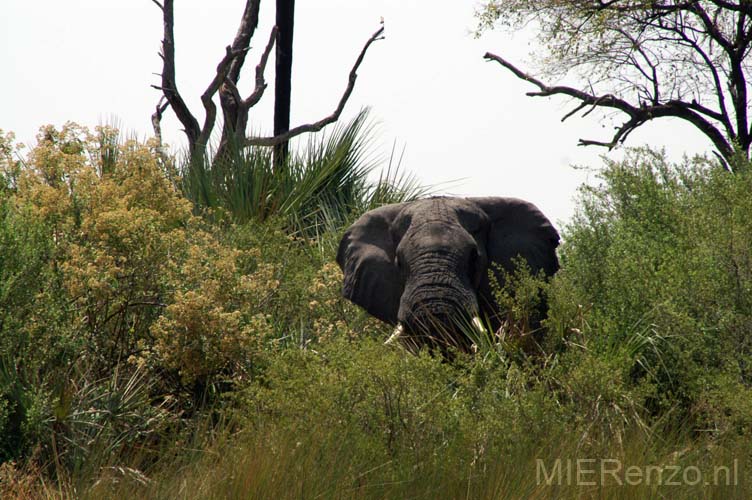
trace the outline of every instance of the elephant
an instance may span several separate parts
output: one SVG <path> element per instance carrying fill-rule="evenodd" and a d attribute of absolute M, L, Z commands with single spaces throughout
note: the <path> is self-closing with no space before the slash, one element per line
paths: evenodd
<path fill-rule="evenodd" d="M 534 204 L 520 199 L 500 197 L 432 197 L 408 202 L 386 205 L 368 211 L 346 230 L 339 244 L 336 260 L 343 272 L 342 295 L 375 317 L 395 327 L 388 343 L 400 338 L 401 343 L 416 348 L 426 345 L 443 349 L 451 347 L 466 351 L 473 349 L 473 343 L 466 333 L 468 326 L 487 334 L 486 324 L 496 331 L 504 321 L 492 293 L 492 276 L 503 281 L 504 272 L 511 272 L 518 257 L 523 258 L 533 273 L 541 272 L 550 278 L 559 268 L 556 250 L 560 240 L 557 230 Z"/>

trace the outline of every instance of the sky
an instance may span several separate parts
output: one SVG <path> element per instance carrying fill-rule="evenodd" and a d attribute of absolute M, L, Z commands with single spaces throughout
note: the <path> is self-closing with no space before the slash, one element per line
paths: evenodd
<path fill-rule="evenodd" d="M 494 52 L 524 68 L 534 67 L 535 33 L 489 33 L 477 39 L 473 36 L 476 1 L 378 0 L 296 0 L 291 126 L 314 121 L 332 113 L 347 83 L 347 74 L 366 40 L 385 19 L 385 39 L 372 45 L 361 67 L 355 89 L 341 118 L 345 122 L 367 106 L 376 128 L 373 153 L 386 161 L 394 148 L 404 155 L 400 167 L 439 194 L 463 196 L 512 196 L 532 201 L 560 227 L 574 214 L 577 187 L 584 182 L 595 182 L 602 155 L 618 158 L 624 152 L 577 146 L 578 138 L 609 139 L 615 122 L 595 116 L 559 121 L 574 105 L 563 98 L 529 98 L 524 93 L 534 89 L 495 63 L 483 60 L 484 52 Z M 32 145 L 40 125 L 61 125 L 69 120 L 91 127 L 116 122 L 123 130 L 143 138 L 152 134 L 150 118 L 160 94 L 149 85 L 158 83 L 161 64 L 158 54 L 162 33 L 161 13 L 151 0 L 2 0 L 0 7 L 0 129 L 15 132 L 17 141 Z M 235 35 L 245 1 L 241 0 L 177 0 L 175 4 L 176 69 L 178 88 L 200 122 L 204 111 L 199 97 L 212 79 L 217 64 Z M 630 136 L 628 146 L 650 145 L 665 148 L 672 159 L 709 150 L 710 142 L 682 122 L 665 120 L 643 126 Z M 273 24 L 274 6 L 270 0 L 262 0 L 260 22 L 239 87 L 241 94 L 249 95 L 253 86 L 253 70 Z M 252 110 L 249 130 L 266 136 L 272 131 L 273 63 L 271 59 L 266 74 L 270 86 L 262 102 Z M 163 138 L 177 151 L 187 143 L 175 115 L 168 111 L 163 123 Z"/>

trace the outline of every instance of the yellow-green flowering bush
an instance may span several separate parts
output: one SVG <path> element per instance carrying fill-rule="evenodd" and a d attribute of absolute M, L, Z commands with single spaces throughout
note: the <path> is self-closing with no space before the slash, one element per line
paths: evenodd
<path fill-rule="evenodd" d="M 243 273 L 238 262 L 258 259 L 258 252 L 229 249 L 203 233 L 204 240 L 192 244 L 188 249 L 186 259 L 169 274 L 175 285 L 170 302 L 152 327 L 153 343 L 144 349 L 149 359 L 166 368 L 178 372 L 183 383 L 192 383 L 217 373 L 242 374 L 252 355 L 260 351 L 263 339 L 271 336 L 272 328 L 264 307 L 279 286 L 274 267 L 258 262 L 252 272 Z"/>
<path fill-rule="evenodd" d="M 69 307 L 68 323 L 81 348 L 76 362 L 85 364 L 99 376 L 105 375 L 122 363 L 148 368 L 161 376 L 162 390 L 175 391 L 184 386 L 206 386 L 215 376 L 225 380 L 243 376 L 271 329 L 265 309 L 279 285 L 275 266 L 261 262 L 258 248 L 238 249 L 223 241 L 221 231 L 192 213 L 192 207 L 169 179 L 154 144 L 111 140 L 116 131 L 101 127 L 93 133 L 72 123 L 59 130 L 46 126 L 38 136 L 39 144 L 30 152 L 13 197 L 13 204 L 49 230 L 48 237 L 53 248 L 48 263 L 57 273 L 59 289 Z"/>
<path fill-rule="evenodd" d="M 343 278 L 341 270 L 335 262 L 330 262 L 325 264 L 318 270 L 307 288 L 308 303 L 308 309 L 312 323 L 312 330 L 318 341 L 325 342 L 339 335 L 347 337 L 351 340 L 365 336 L 376 336 L 385 332 L 384 324 L 365 314 L 351 303 L 342 299 L 340 292 Z"/>

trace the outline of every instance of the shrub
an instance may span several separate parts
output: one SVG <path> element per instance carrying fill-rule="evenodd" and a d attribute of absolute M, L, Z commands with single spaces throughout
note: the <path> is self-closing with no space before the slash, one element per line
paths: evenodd
<path fill-rule="evenodd" d="M 323 460 L 345 461 L 351 469 L 338 472 L 344 476 L 381 466 L 378 476 L 387 481 L 418 481 L 422 474 L 449 474 L 458 479 L 469 470 L 480 471 L 487 464 L 525 442 L 538 442 L 558 419 L 557 407 L 545 396 L 543 384 L 527 388 L 528 374 L 523 371 L 507 371 L 507 366 L 496 363 L 473 363 L 452 366 L 424 351 L 418 357 L 368 338 L 353 343 L 342 337 L 312 349 L 288 351 L 272 359 L 261 383 L 246 391 L 244 407 L 254 408 L 254 412 L 243 414 L 255 431 L 266 436 L 268 442 L 283 442 L 290 435 L 314 447 L 322 446 L 320 439 L 331 439 L 342 455 Z"/>
<path fill-rule="evenodd" d="M 401 202 L 425 194 L 427 190 L 419 186 L 411 176 L 402 174 L 392 158 L 386 172 L 375 181 L 371 178 L 377 162 L 371 148 L 373 126 L 368 121 L 368 111 L 364 110 L 348 123 L 336 126 L 329 132 L 312 135 L 299 151 L 292 151 L 284 163 L 273 161 L 271 148 L 257 147 L 248 148 L 230 144 L 221 157 L 207 158 L 200 162 L 186 162 L 180 169 L 182 173 L 181 186 L 187 198 L 191 200 L 199 212 L 210 210 L 228 216 L 236 222 L 263 221 L 271 218 L 283 221 L 288 230 L 300 232 L 310 237 L 316 237 L 327 231 L 335 231 L 355 214 L 383 204 Z"/>
<path fill-rule="evenodd" d="M 352 305 L 339 300 L 340 272 L 329 260 L 335 233 L 316 240 L 285 234 L 290 218 L 273 218 L 237 226 L 220 217 L 200 218 L 175 186 L 170 173 L 154 144 L 121 139 L 117 131 L 104 126 L 92 131 L 68 123 L 60 129 L 45 126 L 38 135 L 38 143 L 20 163 L 10 160 L 12 138 L 2 138 L 2 153 L 6 196 L 0 203 L 0 306 L 0 355 L 0 446 L 6 457 L 23 457 L 42 444 L 39 461 L 69 469 L 77 467 L 99 451 L 114 458 L 139 443 L 157 445 L 166 434 L 182 427 L 176 416 L 189 417 L 222 405 L 232 391 L 245 386 L 260 373 L 268 354 L 291 345 L 303 346 L 380 331 L 384 328 Z"/>
<path fill-rule="evenodd" d="M 141 430 L 116 438 L 118 432 L 89 432 L 95 428 L 145 429 L 129 420 L 140 414 L 144 425 L 168 409 L 176 415 L 210 403 L 205 396 L 214 384 L 231 385 L 247 378 L 262 343 L 272 333 L 265 308 L 279 285 L 275 266 L 261 262 L 259 249 L 231 247 L 219 231 L 192 214 L 191 204 L 174 188 L 151 144 L 116 140 L 117 132 L 102 126 L 94 133 L 70 123 L 60 130 L 45 126 L 17 175 L 7 197 L 0 202 L 0 354 L 0 425 L 5 425 L 0 444 L 8 456 L 21 456 L 39 442 L 60 462 L 63 456 L 72 465 L 109 438 L 123 446 L 143 437 Z M 115 411 L 115 402 L 131 401 L 126 411 Z M 98 417 L 102 405 L 107 408 L 105 422 Z M 149 433 L 158 434 L 160 427 L 152 425 Z M 170 404 L 153 406 L 154 400 Z"/>
<path fill-rule="evenodd" d="M 711 166 L 703 158 L 685 159 L 681 164 L 670 164 L 663 153 L 643 149 L 630 151 L 622 162 L 606 161 L 599 185 L 582 189 L 579 213 L 565 230 L 561 268 L 556 285 L 564 295 L 554 299 L 557 314 L 577 315 L 572 306 L 578 303 L 585 312 L 579 320 L 589 348 L 603 355 L 621 352 L 634 361 L 630 371 L 635 381 L 646 377 L 658 385 L 657 399 L 652 402 L 653 411 L 677 407 L 680 420 L 694 414 L 695 425 L 703 429 L 709 416 L 703 409 L 707 391 L 733 382 L 741 390 L 751 382 L 748 369 L 750 351 L 749 328 L 752 323 L 752 242 L 748 237 L 752 228 L 752 204 L 749 199 L 752 178 L 745 168 L 733 176 Z M 559 316 L 559 334 L 567 322 Z"/>

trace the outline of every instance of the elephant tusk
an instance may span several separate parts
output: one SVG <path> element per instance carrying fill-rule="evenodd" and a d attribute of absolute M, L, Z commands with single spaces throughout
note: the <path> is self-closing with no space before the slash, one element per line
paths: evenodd
<path fill-rule="evenodd" d="M 399 323 L 390 337 L 385 341 L 384 345 L 389 345 L 400 338 L 404 332 L 404 325 L 400 323 Z"/>
<path fill-rule="evenodd" d="M 474 316 L 472 320 L 472 325 L 476 331 L 478 333 L 482 335 L 488 335 L 488 331 L 487 330 L 483 324 L 479 316 Z"/>

